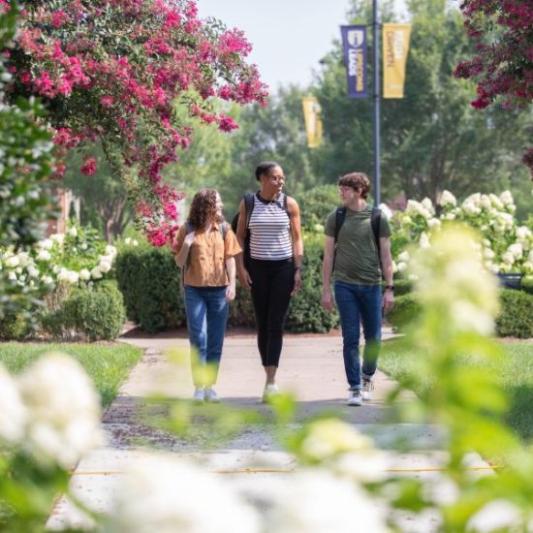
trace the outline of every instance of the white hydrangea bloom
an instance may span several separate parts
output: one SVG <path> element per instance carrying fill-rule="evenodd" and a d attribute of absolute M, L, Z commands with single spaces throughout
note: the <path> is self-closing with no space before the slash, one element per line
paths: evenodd
<path fill-rule="evenodd" d="M 389 220 L 391 219 L 393 214 L 390 208 L 385 203 L 381 203 L 379 206 L 379 208 L 381 211 L 384 217 L 388 219 Z"/>
<path fill-rule="evenodd" d="M 499 197 L 492 193 L 489 196 L 490 201 L 493 207 L 498 210 L 502 210 L 504 208 L 504 204 Z"/>
<path fill-rule="evenodd" d="M 50 239 L 45 239 L 38 242 L 37 245 L 38 248 L 46 250 L 50 250 L 53 246 L 54 242 Z"/>
<path fill-rule="evenodd" d="M 176 533 L 260 533 L 260 524 L 258 516 L 254 509 L 239 498 L 229 485 L 200 469 L 174 456 L 161 454 L 153 454 L 141 458 L 131 465 L 118 488 L 109 530 L 118 533 Z"/>
<path fill-rule="evenodd" d="M 124 244 L 128 246 L 132 244 L 132 239 L 129 237 L 127 237 L 126 239 L 125 237 Z"/>
<path fill-rule="evenodd" d="M 107 256 L 101 256 L 99 261 L 98 268 L 99 269 L 101 273 L 106 273 L 110 271 L 112 267 L 112 258 L 111 258 Z"/>
<path fill-rule="evenodd" d="M 510 205 L 514 205 L 514 202 L 513 197 L 510 191 L 506 190 L 500 194 L 499 198 L 503 204 L 507 206 Z"/>
<path fill-rule="evenodd" d="M 59 245 L 63 245 L 65 237 L 65 235 L 63 234 L 54 234 L 49 238 L 53 241 L 59 244 Z"/>
<path fill-rule="evenodd" d="M 399 262 L 397 266 L 397 271 L 400 273 L 404 272 L 407 268 L 407 263 L 403 262 Z"/>
<path fill-rule="evenodd" d="M 432 202 L 430 198 L 426 197 L 422 200 L 421 205 L 432 215 L 436 214 L 435 213 L 435 210 Z"/>
<path fill-rule="evenodd" d="M 405 250 L 398 255 L 398 260 L 404 262 L 408 262 L 410 258 L 409 252 L 406 250 Z"/>
<path fill-rule="evenodd" d="M 72 227 L 68 229 L 68 235 L 74 237 L 76 237 L 78 234 L 77 228 L 74 226 L 72 226 Z"/>
<path fill-rule="evenodd" d="M 376 533 L 388 531 L 383 512 L 353 481 L 336 477 L 327 471 L 302 472 L 293 475 L 285 482 L 279 482 L 279 486 L 271 492 L 266 521 L 266 531 L 274 533 L 352 533 L 356 531 L 365 531 Z"/>
<path fill-rule="evenodd" d="M 420 236 L 419 244 L 421 248 L 426 249 L 430 247 L 431 245 L 427 233 L 423 232 Z"/>
<path fill-rule="evenodd" d="M 440 228 L 441 227 L 441 223 L 440 219 L 436 218 L 433 218 L 428 221 L 428 225 L 430 229 L 436 228 Z"/>
<path fill-rule="evenodd" d="M 102 279 L 102 273 L 98 266 L 92 269 L 90 273 L 93 280 L 97 280 Z"/>
<path fill-rule="evenodd" d="M 493 326 L 493 318 L 498 310 L 498 287 L 496 278 L 485 269 L 480 258 L 479 245 L 473 233 L 465 228 L 455 227 L 446 229 L 432 236 L 432 248 L 419 251 L 410 263 L 411 272 L 418 277 L 417 286 L 421 303 L 438 309 L 444 323 L 458 331 L 475 331 L 481 334 L 491 333 Z"/>
<path fill-rule="evenodd" d="M 515 259 L 520 259 L 522 256 L 524 252 L 523 248 L 521 243 L 517 242 L 510 245 L 507 250 L 510 254 L 512 254 Z"/>
<path fill-rule="evenodd" d="M 103 443 L 103 435 L 100 429 L 100 404 L 99 397 L 92 383 L 79 363 L 69 356 L 55 353 L 44 356 L 24 372 L 19 381 L 23 402 L 27 406 L 29 419 L 24 444 L 27 450 L 39 461 L 43 463 L 55 462 L 66 469 L 73 467 L 82 456 L 95 447 Z"/>
<path fill-rule="evenodd" d="M 6 258 L 4 262 L 7 267 L 10 268 L 15 268 L 19 266 L 20 265 L 20 261 L 18 256 L 16 255 L 11 255 Z"/>
<path fill-rule="evenodd" d="M 31 265 L 27 268 L 28 275 L 33 278 L 38 278 L 40 274 L 39 271 L 35 266 Z"/>
<path fill-rule="evenodd" d="M 139 245 L 139 242 L 135 239 L 133 239 L 132 244 L 135 247 Z"/>
<path fill-rule="evenodd" d="M 516 228 L 516 236 L 518 240 L 522 242 L 526 242 L 530 240 L 532 236 L 531 232 L 527 226 L 520 226 Z"/>
<path fill-rule="evenodd" d="M 61 268 L 59 272 L 57 277 L 58 281 L 63 282 L 70 284 L 74 284 L 78 283 L 79 279 L 79 274 L 73 271 L 63 268 Z"/>
<path fill-rule="evenodd" d="M 117 248 L 111 245 L 107 245 L 105 249 L 105 255 L 110 257 L 113 258 L 117 255 Z"/>
<path fill-rule="evenodd" d="M 22 439 L 27 418 L 27 411 L 22 401 L 16 382 L 0 363 L 0 440 L 12 444 L 16 443 Z"/>
<path fill-rule="evenodd" d="M 41 278 L 43 283 L 46 285 L 53 285 L 54 283 L 54 281 L 52 277 L 48 275 L 46 275 Z"/>
<path fill-rule="evenodd" d="M 46 249 L 42 249 L 38 252 L 37 256 L 37 260 L 42 261 L 50 261 L 51 257 L 51 256 L 50 252 Z"/>
<path fill-rule="evenodd" d="M 474 533 L 488 533 L 494 531 L 517 531 L 521 530 L 522 518 L 521 510 L 515 504 L 503 499 L 497 499 L 488 503 L 470 518 L 467 525 L 467 531 Z"/>
<path fill-rule="evenodd" d="M 79 278 L 84 281 L 90 280 L 91 278 L 91 274 L 89 270 L 87 269 L 82 269 L 79 273 Z"/>
<path fill-rule="evenodd" d="M 490 210 L 492 207 L 492 205 L 490 197 L 486 195 L 482 195 L 480 201 L 480 205 L 483 209 Z"/>
<path fill-rule="evenodd" d="M 455 207 L 457 205 L 457 201 L 455 196 L 449 191 L 448 190 L 444 190 L 441 195 L 440 198 L 440 205 L 443 207 L 450 206 L 450 205 Z"/>

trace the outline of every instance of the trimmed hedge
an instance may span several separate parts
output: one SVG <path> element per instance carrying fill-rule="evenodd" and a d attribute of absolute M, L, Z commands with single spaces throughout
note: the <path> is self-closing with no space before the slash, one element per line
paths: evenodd
<path fill-rule="evenodd" d="M 115 267 L 118 285 L 123 295 L 128 318 L 137 323 L 145 330 L 152 333 L 168 328 L 181 326 L 185 324 L 185 314 L 181 284 L 181 273 L 169 249 L 143 246 L 123 250 L 118 254 Z"/>
<path fill-rule="evenodd" d="M 500 293 L 501 308 L 501 312 L 496 321 L 496 331 L 499 337 L 511 336 L 522 338 L 529 338 L 533 337 L 533 295 L 527 293 L 522 291 L 507 289 L 502 289 Z"/>
<path fill-rule="evenodd" d="M 124 307 L 122 295 L 114 281 L 102 281 L 91 287 L 75 288 L 57 310 L 45 314 L 42 318 L 42 327 L 44 331 L 61 340 L 82 337 L 90 341 L 105 340 L 113 340 L 119 336 L 126 317 Z"/>
<path fill-rule="evenodd" d="M 533 295 L 527 293 L 523 291 L 508 289 L 500 289 L 500 297 L 501 311 L 496 320 L 496 334 L 500 337 L 505 337 L 509 336 L 523 338 L 529 338 L 533 337 Z M 410 294 L 406 294 L 395 299 L 395 305 L 392 311 L 387 316 L 388 320 L 396 331 L 402 331 L 417 318 L 421 309 L 414 296 Z"/>
<path fill-rule="evenodd" d="M 529 275 L 522 278 L 521 285 L 521 289 L 526 292 L 530 294 L 533 294 L 533 275 Z"/>
<path fill-rule="evenodd" d="M 118 285 L 123 294 L 128 318 L 136 322 L 149 333 L 184 325 L 186 320 L 181 287 L 181 273 L 174 260 L 170 250 L 143 247 L 124 250 L 117 256 L 116 267 Z M 303 280 L 301 292 L 291 300 L 286 328 L 289 332 L 326 332 L 338 325 L 338 317 L 336 313 L 328 313 L 321 306 L 320 300 L 322 248 L 322 235 L 312 235 L 306 243 L 306 253 L 303 266 Z M 256 327 L 250 292 L 238 286 L 235 302 L 231 302 L 228 327 Z"/>

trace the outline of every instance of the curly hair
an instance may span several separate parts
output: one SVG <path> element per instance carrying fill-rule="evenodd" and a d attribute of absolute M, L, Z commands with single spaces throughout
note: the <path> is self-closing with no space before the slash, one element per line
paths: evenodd
<path fill-rule="evenodd" d="M 194 230 L 202 229 L 209 223 L 221 221 L 217 214 L 217 198 L 218 192 L 214 189 L 203 189 L 198 192 L 194 196 L 190 207 L 188 219 L 187 220 Z"/>
<path fill-rule="evenodd" d="M 343 186 L 350 187 L 355 190 L 359 191 L 362 198 L 366 199 L 370 190 L 370 181 L 366 174 L 359 172 L 354 172 L 346 174 L 338 179 L 338 186 Z"/>

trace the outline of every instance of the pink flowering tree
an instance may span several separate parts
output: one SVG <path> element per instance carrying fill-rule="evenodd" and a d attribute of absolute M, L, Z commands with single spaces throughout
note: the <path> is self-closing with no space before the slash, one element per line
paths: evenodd
<path fill-rule="evenodd" d="M 508 108 L 529 106 L 533 99 L 533 2 L 529 0 L 463 0 L 461 7 L 465 20 L 465 26 L 469 36 L 474 41 L 477 52 L 474 57 L 459 64 L 454 72 L 457 77 L 473 79 L 477 81 L 477 96 L 470 104 L 477 109 L 483 109 L 496 102 Z M 533 172 L 533 147 L 524 154 L 524 161 Z"/>
<path fill-rule="evenodd" d="M 225 112 L 221 100 L 243 104 L 266 101 L 267 92 L 255 66 L 245 63 L 251 47 L 240 30 L 226 30 L 218 21 L 202 21 L 198 17 L 196 4 L 191 0 L 55 0 L 24 2 L 14 50 L 5 51 L 13 81 L 8 88 L 12 95 L 39 95 L 49 111 L 59 163 L 55 174 L 60 176 L 65 172 L 64 159 L 69 150 L 75 149 L 85 154 L 80 171 L 90 179 L 99 165 L 96 153 L 103 153 L 112 167 L 124 177 L 136 213 L 153 245 L 161 246 L 171 241 L 176 229 L 176 202 L 181 195 L 162 181 L 161 171 L 168 164 L 177 160 L 179 151 L 189 145 L 193 122 L 216 124 L 221 131 L 230 132 L 238 126 Z M 95 144 L 103 149 L 90 152 Z"/>

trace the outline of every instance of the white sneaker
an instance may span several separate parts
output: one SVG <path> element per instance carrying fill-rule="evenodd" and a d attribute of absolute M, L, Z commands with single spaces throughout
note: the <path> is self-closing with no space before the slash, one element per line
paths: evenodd
<path fill-rule="evenodd" d="M 205 390 L 203 387 L 196 387 L 193 396 L 193 400 L 196 402 L 204 402 L 205 400 L 206 395 Z"/>
<path fill-rule="evenodd" d="M 221 401 L 220 400 L 216 392 L 213 388 L 207 388 L 205 391 L 205 401 L 214 403 L 218 403 Z"/>
<path fill-rule="evenodd" d="M 374 388 L 374 386 L 372 380 L 364 380 L 362 389 L 361 394 L 363 401 L 371 401 Z"/>
<path fill-rule="evenodd" d="M 358 390 L 349 391 L 349 395 L 346 403 L 350 406 L 361 406 L 363 402 L 363 399 L 360 391 Z"/>
<path fill-rule="evenodd" d="M 277 385 L 275 384 L 267 384 L 265 387 L 262 398 L 262 403 L 267 403 L 270 398 L 280 393 Z"/>

